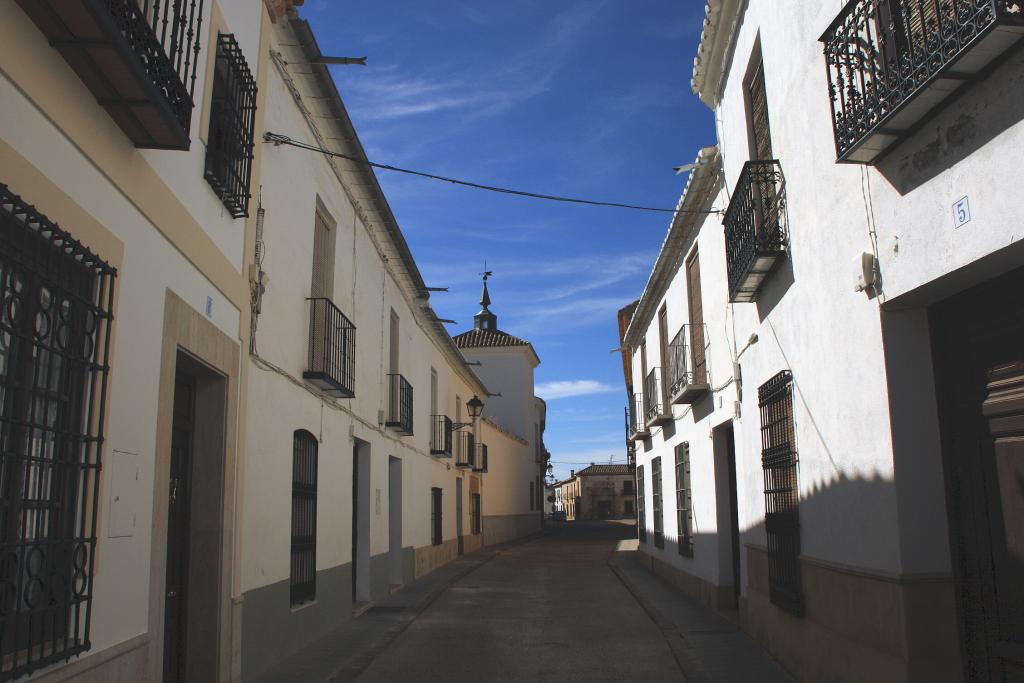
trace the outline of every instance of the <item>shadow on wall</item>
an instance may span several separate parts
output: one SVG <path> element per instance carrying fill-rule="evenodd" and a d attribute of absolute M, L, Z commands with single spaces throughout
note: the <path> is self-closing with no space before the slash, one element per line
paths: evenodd
<path fill-rule="evenodd" d="M 763 521 L 739 530 L 739 557 L 742 564 L 741 580 L 745 585 L 744 627 L 788 669 L 802 679 L 865 680 L 893 674 L 904 666 L 910 680 L 956 680 L 961 670 L 956 598 L 952 578 L 933 577 L 926 581 L 910 576 L 897 581 L 883 572 L 874 577 L 870 567 L 847 567 L 806 556 L 806 528 L 814 525 L 816 556 L 824 542 L 850 547 L 871 547 L 879 532 L 877 515 L 858 515 L 858 511 L 876 511 L 879 507 L 892 509 L 892 526 L 897 525 L 894 483 L 882 477 L 852 478 L 842 475 L 832 481 L 816 486 L 799 501 L 801 553 L 797 562 L 782 557 L 775 563 L 768 560 L 766 526 Z M 656 571 L 698 601 L 726 610 L 736 605 L 736 592 L 732 582 L 732 543 L 724 538 L 719 548 L 719 532 L 699 532 L 702 520 L 695 519 L 694 554 L 716 553 L 720 577 L 718 585 L 684 574 L 696 560 L 679 558 L 679 539 L 665 536 L 662 549 L 655 546 L 652 512 L 648 501 L 646 542 L 639 544 L 643 553 L 684 570 L 678 573 L 657 566 Z M 786 581 L 773 589 L 770 577 L 773 568 L 798 580 L 788 584 L 803 613 L 796 617 L 774 605 L 773 592 L 787 598 Z M 664 517 L 676 514 L 674 491 L 664 497 Z M 836 661 L 859 661 L 850 671 L 838 676 Z M 720 509 L 717 527 L 724 535 L 730 527 Z M 929 513 L 945 515 L 942 508 Z"/>
<path fill-rule="evenodd" d="M 1024 43 L 1006 54 L 1005 61 L 983 80 L 970 86 L 952 100 L 930 120 L 926 120 L 920 130 L 898 145 L 877 164 L 878 170 L 901 195 L 906 195 L 960 162 L 1024 119 Z"/>

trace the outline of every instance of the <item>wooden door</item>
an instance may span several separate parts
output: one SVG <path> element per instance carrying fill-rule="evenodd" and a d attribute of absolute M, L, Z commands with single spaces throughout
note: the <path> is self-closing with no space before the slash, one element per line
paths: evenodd
<path fill-rule="evenodd" d="M 702 306 L 701 278 L 698 252 L 695 251 L 686 263 L 690 328 L 690 337 L 692 372 L 692 384 L 707 384 L 707 370 L 706 345 Z"/>
<path fill-rule="evenodd" d="M 932 311 L 933 341 L 940 406 L 952 558 L 955 574 L 966 679 L 973 681 L 1024 680 L 1024 306 L 1018 294 L 1024 290 L 1024 269 L 949 300 Z"/>
<path fill-rule="evenodd" d="M 168 504 L 168 511 L 164 640 L 164 681 L 184 681 L 186 669 L 188 583 L 190 560 L 190 535 L 191 481 L 195 408 L 195 378 L 179 372 L 175 383 Z"/>

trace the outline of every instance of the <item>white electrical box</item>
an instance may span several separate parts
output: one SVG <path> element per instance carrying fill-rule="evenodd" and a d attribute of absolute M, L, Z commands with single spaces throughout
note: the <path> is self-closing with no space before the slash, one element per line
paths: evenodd
<path fill-rule="evenodd" d="M 140 476 L 137 454 L 118 450 L 112 450 L 106 464 L 109 514 L 106 522 L 110 538 L 128 537 L 135 536 L 138 512 L 139 512 Z"/>

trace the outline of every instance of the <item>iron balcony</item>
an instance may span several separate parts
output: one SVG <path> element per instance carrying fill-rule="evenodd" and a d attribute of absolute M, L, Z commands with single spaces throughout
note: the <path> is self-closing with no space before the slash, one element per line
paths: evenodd
<path fill-rule="evenodd" d="M 452 456 L 453 434 L 453 422 L 447 415 L 431 415 L 431 434 L 430 451 L 432 455 L 449 458 Z"/>
<path fill-rule="evenodd" d="M 457 439 L 455 465 L 457 468 L 470 469 L 474 467 L 476 451 L 474 436 L 471 431 L 460 431 L 456 433 Z"/>
<path fill-rule="evenodd" d="M 478 443 L 476 446 L 476 451 L 475 460 L 473 468 L 473 472 L 482 474 L 488 472 L 488 446 L 483 443 Z"/>
<path fill-rule="evenodd" d="M 764 281 L 787 254 L 788 240 L 785 184 L 781 166 L 777 160 L 747 161 L 744 166 L 724 219 L 730 302 L 756 302 Z"/>
<path fill-rule="evenodd" d="M 413 435 L 413 388 L 401 374 L 387 374 L 389 391 L 388 414 L 385 426 L 394 429 L 397 433 L 407 436 Z"/>
<path fill-rule="evenodd" d="M 822 36 L 837 156 L 839 162 L 871 164 L 907 136 L 913 133 L 931 112 L 944 104 L 959 88 L 979 78 L 1024 37 L 1024 2 L 1020 0 L 850 0 Z"/>
<path fill-rule="evenodd" d="M 692 357 L 690 352 L 694 329 L 693 325 L 683 325 L 668 346 L 668 372 L 667 376 L 669 401 L 672 405 L 683 404 L 692 404 L 704 396 L 710 388 L 707 379 L 706 367 L 698 367 L 692 363 Z"/>
<path fill-rule="evenodd" d="M 646 423 L 645 413 L 643 407 L 644 402 L 642 394 L 633 394 L 631 405 L 627 409 L 627 416 L 629 427 L 628 439 L 632 441 L 640 441 L 650 437 L 651 433 Z"/>
<path fill-rule="evenodd" d="M 332 396 L 343 398 L 351 398 L 355 396 L 354 388 L 355 370 L 355 337 L 356 329 L 352 322 L 327 298 L 311 298 L 310 303 L 310 315 L 308 369 L 303 373 L 303 378 Z"/>
<path fill-rule="evenodd" d="M 648 427 L 660 426 L 672 420 L 672 410 L 666 399 L 661 368 L 656 367 L 651 369 L 645 379 L 643 396 L 644 402 L 644 413 Z"/>
<path fill-rule="evenodd" d="M 115 122 L 138 148 L 186 150 L 190 147 L 190 130 L 203 10 L 203 0 L 23 0 L 17 0 L 20 6 L 75 72 Z"/>

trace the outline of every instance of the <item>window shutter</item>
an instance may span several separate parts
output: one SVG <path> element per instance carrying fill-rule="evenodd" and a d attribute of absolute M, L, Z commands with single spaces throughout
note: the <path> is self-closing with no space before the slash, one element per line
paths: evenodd
<path fill-rule="evenodd" d="M 324 216 L 317 212 L 315 219 L 312 272 L 311 293 L 311 298 L 332 298 L 334 286 L 334 260 L 335 242 L 334 231 L 330 226 Z"/>
<path fill-rule="evenodd" d="M 687 262 L 688 303 L 690 324 L 690 341 L 694 384 L 706 384 L 707 378 L 706 343 L 702 307 L 702 291 L 699 259 L 699 255 L 696 251 Z"/>
<path fill-rule="evenodd" d="M 757 160 L 768 160 L 773 159 L 773 153 L 763 65 L 763 61 L 759 61 L 751 77 L 748 87 L 748 93 L 751 122 L 751 130 L 753 141 L 753 151 Z"/>

